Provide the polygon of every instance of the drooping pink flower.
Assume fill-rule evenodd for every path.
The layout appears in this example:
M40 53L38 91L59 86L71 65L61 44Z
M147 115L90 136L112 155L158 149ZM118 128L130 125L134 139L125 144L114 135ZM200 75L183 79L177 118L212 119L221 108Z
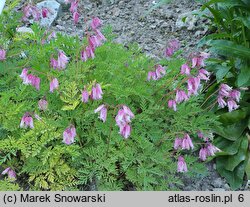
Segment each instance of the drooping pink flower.
M23 83L26 83L27 82L28 74L28 69L26 68L25 67L22 71L22 72L20 76L20 77L23 81Z
M207 155L210 156L214 156L216 152L222 151L221 150L210 143L208 143L207 148Z
M76 10L73 14L73 19L75 24L77 24L79 20L80 15Z
M120 134L126 139L130 136L131 132L131 126L128 124L130 123L132 118L134 118L134 115L131 110L127 106L123 105L123 106L118 112L117 116L115 117L116 123L119 126L120 130Z
M87 103L89 98L89 94L87 90L86 91L86 87L82 92L82 102Z
M73 142L74 144L74 139L76 136L76 130L74 126L72 125L68 127L68 129L67 127L63 133L63 142L68 145L72 144Z
M174 39L175 40L170 40L168 43L168 45L165 52L166 57L171 57L174 53L176 51L180 48L180 42L178 40Z
M191 147L192 150L194 147L194 146L190 137L188 134L185 134L183 139L182 142L182 149L187 149L188 151Z
M169 47L167 47L165 51L166 58L167 57L171 57L174 53L174 49Z
M50 62L50 66L55 69L59 68L58 67L58 63L56 59L52 58L51 58Z
M48 35L48 38L47 38L49 42L52 38L56 38L56 33L57 32L53 31Z
M170 40L168 44L169 46L170 47L174 49L174 50L178 50L180 47L180 42L176 39L172 39L174 40Z
M41 17L41 14L37 7L30 4L26 5L23 9L23 15L22 19L25 21L29 20L28 19L28 18L33 17L33 18L35 21L39 21Z
M96 35L100 42L101 41L106 41L106 39L104 35L102 34L100 30L96 29L96 31L95 29Z
M205 52L200 52L200 57L203 57L201 58L206 59L210 57L210 54Z
M184 75L184 74L189 75L190 75L190 70L191 72L190 66L189 68L188 64L183 64L181 67L181 72L180 73Z
M92 30L95 30L101 26L102 24L101 20L97 17L95 17L92 19L91 26Z
M70 12L72 13L77 12L78 4L78 0L74 0L76 1L71 1Z
M38 101L38 108L43 111L47 110L48 106L48 102L44 99L42 99Z
M49 10L46 8L42 8L42 17L45 18L48 16Z
M223 98L223 97L219 95L217 99L217 101L219 105L220 108L224 108L227 104Z
M101 42L97 37L98 36L90 36L88 39L89 44L92 48L96 48L100 46L101 46L102 43Z
M100 114L99 118L104 122L106 121L107 115L107 107L103 104L99 106L94 112L96 113L100 112Z
M90 58L94 59L95 58L94 49L95 48L92 48L89 44L86 48L86 53L88 58Z
M196 68L203 67L205 66L204 60L209 57L206 55L208 53L203 53L199 55L192 58L192 68L198 67Z
M168 108L173 108L174 111L177 111L176 102L175 100L169 100L168 103Z
M29 128L27 127L31 128L34 128L33 119L31 115L30 117L30 115L27 111L22 118L20 124L20 128Z
M198 90L200 86L200 78L198 77L192 77L190 78L189 78L187 82L188 85L187 89L188 87L188 96L190 96L192 94L196 95L198 94Z
M234 100L230 98L229 100L228 98L227 104L229 112L233 112L232 111L237 109L238 107L239 109L239 105L237 105L237 104Z
M59 85L59 83L57 79L58 78L53 78L51 82L50 83L50 91L52 94L54 90L57 89L58 89Z
M232 88L226 84L221 84L219 90L219 95L223 97L229 97L230 93L232 90Z
M159 79L165 75L166 73L165 69L160 65L157 65L156 67L156 71L155 71L157 79Z
M202 147L199 152L199 156L200 160L205 161L207 157L207 149L203 147Z
M187 166L185 161L183 157L181 156L179 156L178 159L177 168L177 172L187 172Z
M229 97L237 101L238 103L240 100L240 93L241 95L240 91L234 89L234 90L231 91L229 95Z
M180 138L176 138L174 142L174 149L176 149L177 151L177 149L182 147L182 139Z
M82 50L81 53L81 57L82 61L86 62L88 58L88 56L86 50Z
M130 109L130 108L124 105L122 106L124 107L122 107L126 115L127 114L129 117L134 118L135 116L131 110Z
M4 49L0 49L0 61L2 61L6 59L6 51Z
M128 124L124 124L126 125L121 126L120 130L120 134L126 139L130 136L131 132L131 126Z
M200 69L198 75L198 76L201 80L205 80L208 81L209 79L210 74L207 70L203 69Z
M59 51L58 56L57 65L58 69L65 69L68 62L69 62L69 58L67 57L63 51Z
M180 90L176 90L176 97L175 101L178 103L180 103L184 101L187 101L188 99L188 95L184 92L186 91Z
M32 75L28 75L28 78L31 77L30 81L32 86L33 86L38 90L40 90L40 78L36 76Z
M156 80L157 80L157 77L156 72L152 71L149 71L148 74L147 80L150 81L151 79Z
M1 174L3 175L7 174L9 179L16 179L16 174L14 170L13 170L9 167L5 169Z
M92 87L91 93L90 97L92 97L90 98L94 100L98 100L102 99L102 96L103 92L101 88L100 84L97 83L96 85Z
M203 137L204 139L204 134L200 131L197 132L198 137L202 139Z

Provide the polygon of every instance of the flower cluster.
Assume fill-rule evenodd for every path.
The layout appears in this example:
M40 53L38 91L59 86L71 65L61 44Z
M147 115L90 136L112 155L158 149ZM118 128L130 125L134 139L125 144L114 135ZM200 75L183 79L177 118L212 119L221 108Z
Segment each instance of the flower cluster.
M180 42L178 40L174 39L175 40L170 40L167 47L165 51L165 56L167 57L171 57L174 53L175 52L180 48Z
M205 137L204 136L202 132L198 132L198 137L204 140L204 144L202 144L202 148L201 146L199 153L199 157L201 161L205 161L206 160L208 156L214 156L216 152L218 152L221 150L219 149L210 143L209 138Z
M119 133L126 139L130 136L131 132L131 126L128 124L132 121L130 120L135 117L131 110L126 106L124 104L121 109L118 112L117 116L115 118L117 126L119 126L120 130L120 132Z
M35 6L31 4L27 4L24 8L23 6L23 15L22 20L24 21L28 21L30 17L31 18L35 20L33 21L38 21L42 18L46 18L48 16L49 10L48 8L43 8L40 10Z
M48 102L44 99L42 99L38 101L38 106L39 110L44 111L46 111L48 107Z
M155 71L150 71L149 70L147 79L149 82L152 78L152 80L157 80L163 77L166 73L165 68L160 65L156 65L155 67Z
M59 87L59 83L57 79L58 78L53 78L50 83L50 92L53 93L55 89L58 89Z
M188 134L186 133L183 138L176 138L174 144L174 149L185 149L189 150L190 149L194 149L194 146L192 140Z
M69 61L69 59L65 54L64 52L60 50L58 53L58 57L57 60L53 58L51 58L50 63L50 64L52 68L60 70L65 69Z
M22 71L21 75L20 76L23 81L23 84L27 85L31 85L35 87L38 90L40 90L40 78L34 75L30 74L28 74L28 69L26 68L25 67Z
M0 61L2 61L6 59L6 51L4 49L0 49Z
M70 9L69 9L73 16L74 23L77 24L79 20L80 15L78 11L78 0L66 0L65 3L69 3L71 4Z
M221 84L219 89L219 93L217 98L217 102L218 102L220 108L225 108L223 107L228 106L228 108L229 112L230 112L238 108L240 106L235 103L240 101L240 91L236 90L237 89L232 89L231 87L226 84Z
M47 42L49 42L52 38L56 38L56 33L57 32L53 31L49 34L47 29L44 33L43 37L41 41L41 43L42 45L46 43Z
M94 17L96 18L93 18L91 23L91 27L95 34L96 35L88 36L88 44L85 48L85 49L81 51L81 57L82 61L86 62L88 58L92 58L93 59L95 58L95 54L94 53L96 48L102 45L103 42L107 40L106 39L99 29L99 28L102 24L100 19L98 17Z
M107 116L107 107L103 104L99 106L94 112L96 113L100 112L100 114L99 118L104 122L106 122Z
M26 112L22 118L21 120L20 127L21 128L34 128L34 125L32 115L31 117L30 113Z
M87 90L85 85L83 92L82 90L82 102L87 103L90 97L93 100L101 100L102 98L103 92L101 88L101 85L98 83L96 83L96 84L92 86L91 93L89 94L88 90Z
M68 128L67 127L63 133L63 142L68 145L72 144L74 141L75 136L76 138L76 130L74 126L72 125L71 124Z
M14 170L13 170L9 167L5 169L1 174L3 175L7 174L9 179L16 179L16 174Z
M201 80L203 80L208 81L209 79L210 73L206 70L204 68L200 68L205 66L204 61L207 57L208 59L209 54L203 52L196 56L192 58L192 63L191 67L190 64L186 63L181 66L180 74L183 75L187 75L187 84L186 88L187 92L185 92L185 90L176 89L175 91L176 91L175 99L170 99L168 102L168 107L174 109L172 110L177 111L177 104L178 104L189 99L191 95L198 95L198 92L201 86ZM191 69L195 70L196 68L196 74L194 77L191 73Z
M178 159L177 168L177 172L187 172L188 170L187 169L187 165L183 157L184 156L179 156Z

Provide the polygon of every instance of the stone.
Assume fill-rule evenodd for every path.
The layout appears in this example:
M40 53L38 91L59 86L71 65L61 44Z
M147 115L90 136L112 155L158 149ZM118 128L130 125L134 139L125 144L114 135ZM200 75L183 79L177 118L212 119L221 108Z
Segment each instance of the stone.
M211 183L213 187L218 188L222 187L223 183L222 179L220 178L216 178L216 179L211 182L213 183Z
M62 11L68 11L70 7L70 3L65 3L65 0L56 0L57 2L61 4L62 8Z
M176 21L176 24L175 24L178 29L181 29L186 28L191 31L195 29L195 24L197 23L198 19L195 15L192 15L198 10L194 10L194 11L183 13L179 15Z
M29 33L34 34L34 32L31 28L25 27L19 27L15 29L17 30L16 31L19 33Z
M48 1L43 1L39 3L36 5L38 9L47 8L49 9L49 12L47 17L46 18L42 18L40 22L40 25L44 27L50 27L54 22L57 18L60 13L62 8L61 5L61 4L54 0L46 0Z
M5 1L7 0L1 0L0 3L0 16L2 12L5 5Z

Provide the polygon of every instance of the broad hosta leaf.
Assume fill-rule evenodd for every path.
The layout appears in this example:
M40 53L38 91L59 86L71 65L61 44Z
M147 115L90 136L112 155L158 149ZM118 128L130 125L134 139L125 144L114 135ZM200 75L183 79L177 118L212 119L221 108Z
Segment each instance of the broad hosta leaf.
M247 114L249 114L249 110L248 107L244 107L246 108L242 108L231 112L225 113L221 115L220 116L220 121L223 123L227 124L231 124L236 123L246 118Z
M250 162L249 155L250 157L250 152L248 152L247 157L248 162L247 163L245 170L245 171L247 175L247 179L250 180Z
M247 126L248 122L247 124L246 120L242 120L244 121L239 122L229 125L225 125L220 128L215 129L217 134L229 140L234 141L238 139L240 137Z
M237 165L246 159L247 150L248 146L248 141L247 137L242 137L241 142L240 149L239 147L238 153L232 156L228 156L228 158L225 168L226 169L230 171L233 171Z
M232 36L230 34L226 33L214 33L216 34L211 34L202 38L198 43L198 47L201 47L206 44L209 44L210 41L218 39L228 39Z
M241 139L237 139L236 141L231 141L227 139L221 137L217 137L219 138L215 139L215 143L214 143L216 146L217 147L223 151L217 153L216 155L218 156L223 155L234 155L238 152L239 148L240 145L242 141Z
M230 69L230 67L219 65L215 68L217 68L216 77L217 81L219 82L226 76Z
M226 56L237 57L243 58L250 59L250 49L241 45L239 45L236 43L232 42L228 40L215 40L211 41L211 43L212 48L210 49L220 55Z
M242 68L240 73L237 79L237 83L238 87L245 86L247 86L250 79L250 68L246 66Z
M225 164L226 160L227 162L227 158L226 156L223 156L216 158L217 169L220 175L226 178L227 182L229 183L232 190L235 190L241 187L242 184L245 171L245 169L247 162L245 161L240 163L233 171L229 171L224 168Z

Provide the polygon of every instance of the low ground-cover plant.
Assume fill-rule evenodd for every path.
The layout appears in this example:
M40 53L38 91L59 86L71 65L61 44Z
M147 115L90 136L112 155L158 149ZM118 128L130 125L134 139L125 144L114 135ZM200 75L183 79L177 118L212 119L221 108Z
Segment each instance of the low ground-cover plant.
M108 28L101 32L101 22L97 17L92 20L86 36L83 40L48 31L35 24L31 26L33 33L15 33L20 16L13 17L12 14L5 14L0 17L0 25L2 57L0 63L0 162L2 174L2 190L20 189L27 190L81 190L85 189L98 190L161 190L176 189L181 183L178 177L178 172L190 172L189 176L202 176L205 172L205 167L202 161L207 160L207 156L213 156L218 149L211 144L213 128L218 124L216 116L201 107L205 97L199 93L204 89L209 73L202 68L206 54L202 53L192 57L192 62L176 57L166 59L160 64L142 54L138 47L132 44L127 50L121 45L112 43L111 33ZM167 56L172 56L179 47L178 41L171 41L166 51ZM196 156L195 150L199 150L200 162ZM6 27L11 28L12 32L10 36Z
M211 13L205 17L211 19L211 21L215 32L205 37L201 40L201 44L207 44L213 54L216 54L218 58L210 59L208 63L208 69L214 72L216 80L213 81L207 95L207 102L205 106L213 104L217 100L219 104L219 108L214 106L213 110L220 116L220 121L224 127L217 130L216 144L224 151L219 153L216 159L218 172L227 179L233 189L241 188L244 178L245 172L249 181L250 176L249 149L249 125L250 107L249 103L250 63L250 21L249 17L250 13L250 1L246 0L229 0L227 1L221 0L204 2L203 13L207 14L207 9ZM238 110L231 112L234 109ZM224 84L219 86L222 82ZM227 108L229 108L229 113Z

